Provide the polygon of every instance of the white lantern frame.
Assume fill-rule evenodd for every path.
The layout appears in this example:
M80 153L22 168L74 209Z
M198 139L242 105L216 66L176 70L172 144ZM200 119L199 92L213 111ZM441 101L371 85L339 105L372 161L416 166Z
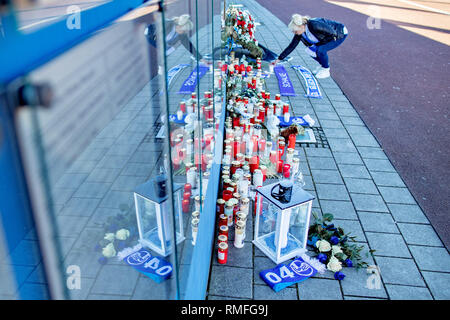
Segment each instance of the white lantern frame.
M139 241L142 245L147 247L154 251L161 256L165 257L172 253L173 247L172 226L168 208L163 209L169 198L167 194L163 197L159 197L155 192L156 179L150 179L150 180L136 188L134 192L135 209L139 235ZM174 212L175 215L173 221L176 225L176 246L185 240L183 224L183 216L181 210L181 195L182 185L174 183L173 198L177 205L173 207L179 212ZM156 227L151 226L149 230L144 230L144 225L142 219L144 212L141 212L139 203L140 201L149 202L155 207ZM162 244L160 245L150 240L151 236L156 234ZM175 216L179 219L177 220Z
M312 202L316 198L299 187L294 186L292 192L291 201L287 203L283 203L279 201L271 196L271 189L279 183L275 183L257 188L256 219L253 244L265 254L274 262L278 264L288 260L306 252L306 248L312 207ZM261 236L259 235L260 231L262 214L262 207L264 199L270 204L274 205L277 211L276 218L276 225L275 230L267 233ZM292 209L307 205L306 212L306 219L303 234L303 239L299 239L289 232L291 215ZM273 235L275 252L269 249L266 243ZM289 242L293 247L292 251L282 254L281 249L287 246ZM286 245L282 246L282 242L286 242Z

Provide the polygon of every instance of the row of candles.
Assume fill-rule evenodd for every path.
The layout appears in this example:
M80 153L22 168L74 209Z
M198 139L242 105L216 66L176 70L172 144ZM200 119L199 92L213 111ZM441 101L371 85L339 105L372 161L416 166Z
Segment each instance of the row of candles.
M262 127L269 115L276 115L289 113L289 105L282 102L280 95L276 95L274 100L270 100L270 93L259 89L258 98L258 103L254 104L246 97L241 96L234 92L227 105L230 112L227 117L225 123L224 155L222 161L221 196L217 201L217 214L219 218L219 233L217 238L218 248L218 262L226 265L228 256L228 237L230 228L234 228L234 237L233 246L241 249L244 245L246 223L249 212L250 202L256 188L261 187L267 178L268 173L273 171L287 178L299 171L300 159L295 154L296 134L289 135L287 145L284 137L279 135L268 140L264 137ZM228 77L235 77L236 73L229 73Z

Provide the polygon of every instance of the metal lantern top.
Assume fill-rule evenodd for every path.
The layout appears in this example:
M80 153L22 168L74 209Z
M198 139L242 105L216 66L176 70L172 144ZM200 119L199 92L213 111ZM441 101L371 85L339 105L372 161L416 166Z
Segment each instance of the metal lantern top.
M157 192L157 187L158 189L157 182L158 184L157 179L153 178L148 181L142 184L137 187L136 188L134 192L142 197L143 197L149 200L158 204L160 204L168 199L168 189L166 185L166 191L164 196L160 197ZM181 184L177 183L173 183L173 193L175 193L180 190L184 186ZM165 183L168 183L167 179Z
M258 188L256 191L269 201L280 209L283 210L300 205L307 202L311 201L315 199L315 197L301 188L296 188L295 184L292 191L291 200L287 203L280 202L271 195L271 189L279 183L275 183Z

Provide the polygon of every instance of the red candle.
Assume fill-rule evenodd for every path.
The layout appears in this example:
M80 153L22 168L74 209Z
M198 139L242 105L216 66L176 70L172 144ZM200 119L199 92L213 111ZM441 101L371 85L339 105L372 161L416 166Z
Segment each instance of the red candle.
M182 209L183 213L187 213L189 212L190 202L189 200L182 200Z
M282 173L283 169L283 160L279 159L281 160L278 160L277 165L277 171L278 173Z
M267 177L267 167L263 165L260 167L260 169L263 175L263 181L265 181Z
M190 202L191 193L192 192L184 192L183 195L183 200L189 200Z
M295 134L291 134L289 135L288 148L290 148L295 149L296 137L296 135Z
M179 157L174 157L172 161L173 165L173 169L176 170L178 170L180 167L180 163L181 161Z
M252 135L253 148L252 152L255 153L258 151L258 136L256 135Z
M223 214L220 214L219 219L219 227L223 225L227 226L228 222L228 218L225 214L221 213Z
M233 157L236 158L237 153L240 153L241 148L240 143L240 141L239 140L235 140L234 143Z
M289 178L290 176L290 168L291 168L290 164L284 164L283 167L283 175L285 178Z
M192 189L192 185L190 183L186 183L184 186L184 192L188 192L191 193Z
M278 159L278 155L279 155L277 151L270 151L270 162L273 163L277 163Z
M221 264L225 264L227 263L228 251L228 247L227 243L223 242L222 241L219 245L218 252L218 262Z
M285 147L285 142L283 141L279 141L279 147L280 157L284 155Z
M219 226L219 235L224 235L228 237L228 232L229 230L227 225L223 225Z
M233 127L235 128L240 126L240 117L237 116L233 118Z
M260 139L259 142L259 146L258 146L260 154L261 153L265 151L266 144L266 140L264 139Z
M222 196L223 200L227 201L231 199L233 194L234 193L230 190L223 190L223 192Z
M280 94L276 94L275 99L275 100L280 101L281 99L281 95Z
M251 160L250 158L250 164L249 162L250 168L250 172L253 173L257 168L258 170L259 164L259 157L257 156L252 156Z
M180 102L180 110L184 113L186 113L186 106L185 102Z
M289 106L290 105L287 104L283 105L283 114L289 112Z

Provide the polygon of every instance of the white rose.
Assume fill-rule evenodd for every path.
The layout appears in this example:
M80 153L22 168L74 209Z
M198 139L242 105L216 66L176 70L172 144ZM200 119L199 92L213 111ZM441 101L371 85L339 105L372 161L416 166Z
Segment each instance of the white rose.
M316 247L318 248L320 252L327 252L331 250L331 246L329 242L325 240L318 240L316 243Z
M114 233L106 233L104 239L108 241L114 241L115 237Z
M341 270L342 269L342 265L341 263L336 257L332 256L330 259L328 264L327 265L328 270L332 271L333 272L337 272Z
M117 231L115 237L119 240L126 240L129 236L130 232L126 229L121 229Z
M336 245L333 245L332 248L332 255L335 255L339 253L343 253L343 251L342 251L340 246Z
M103 248L102 253L106 258L108 258L112 257L116 255L116 251L112 242L105 247Z

